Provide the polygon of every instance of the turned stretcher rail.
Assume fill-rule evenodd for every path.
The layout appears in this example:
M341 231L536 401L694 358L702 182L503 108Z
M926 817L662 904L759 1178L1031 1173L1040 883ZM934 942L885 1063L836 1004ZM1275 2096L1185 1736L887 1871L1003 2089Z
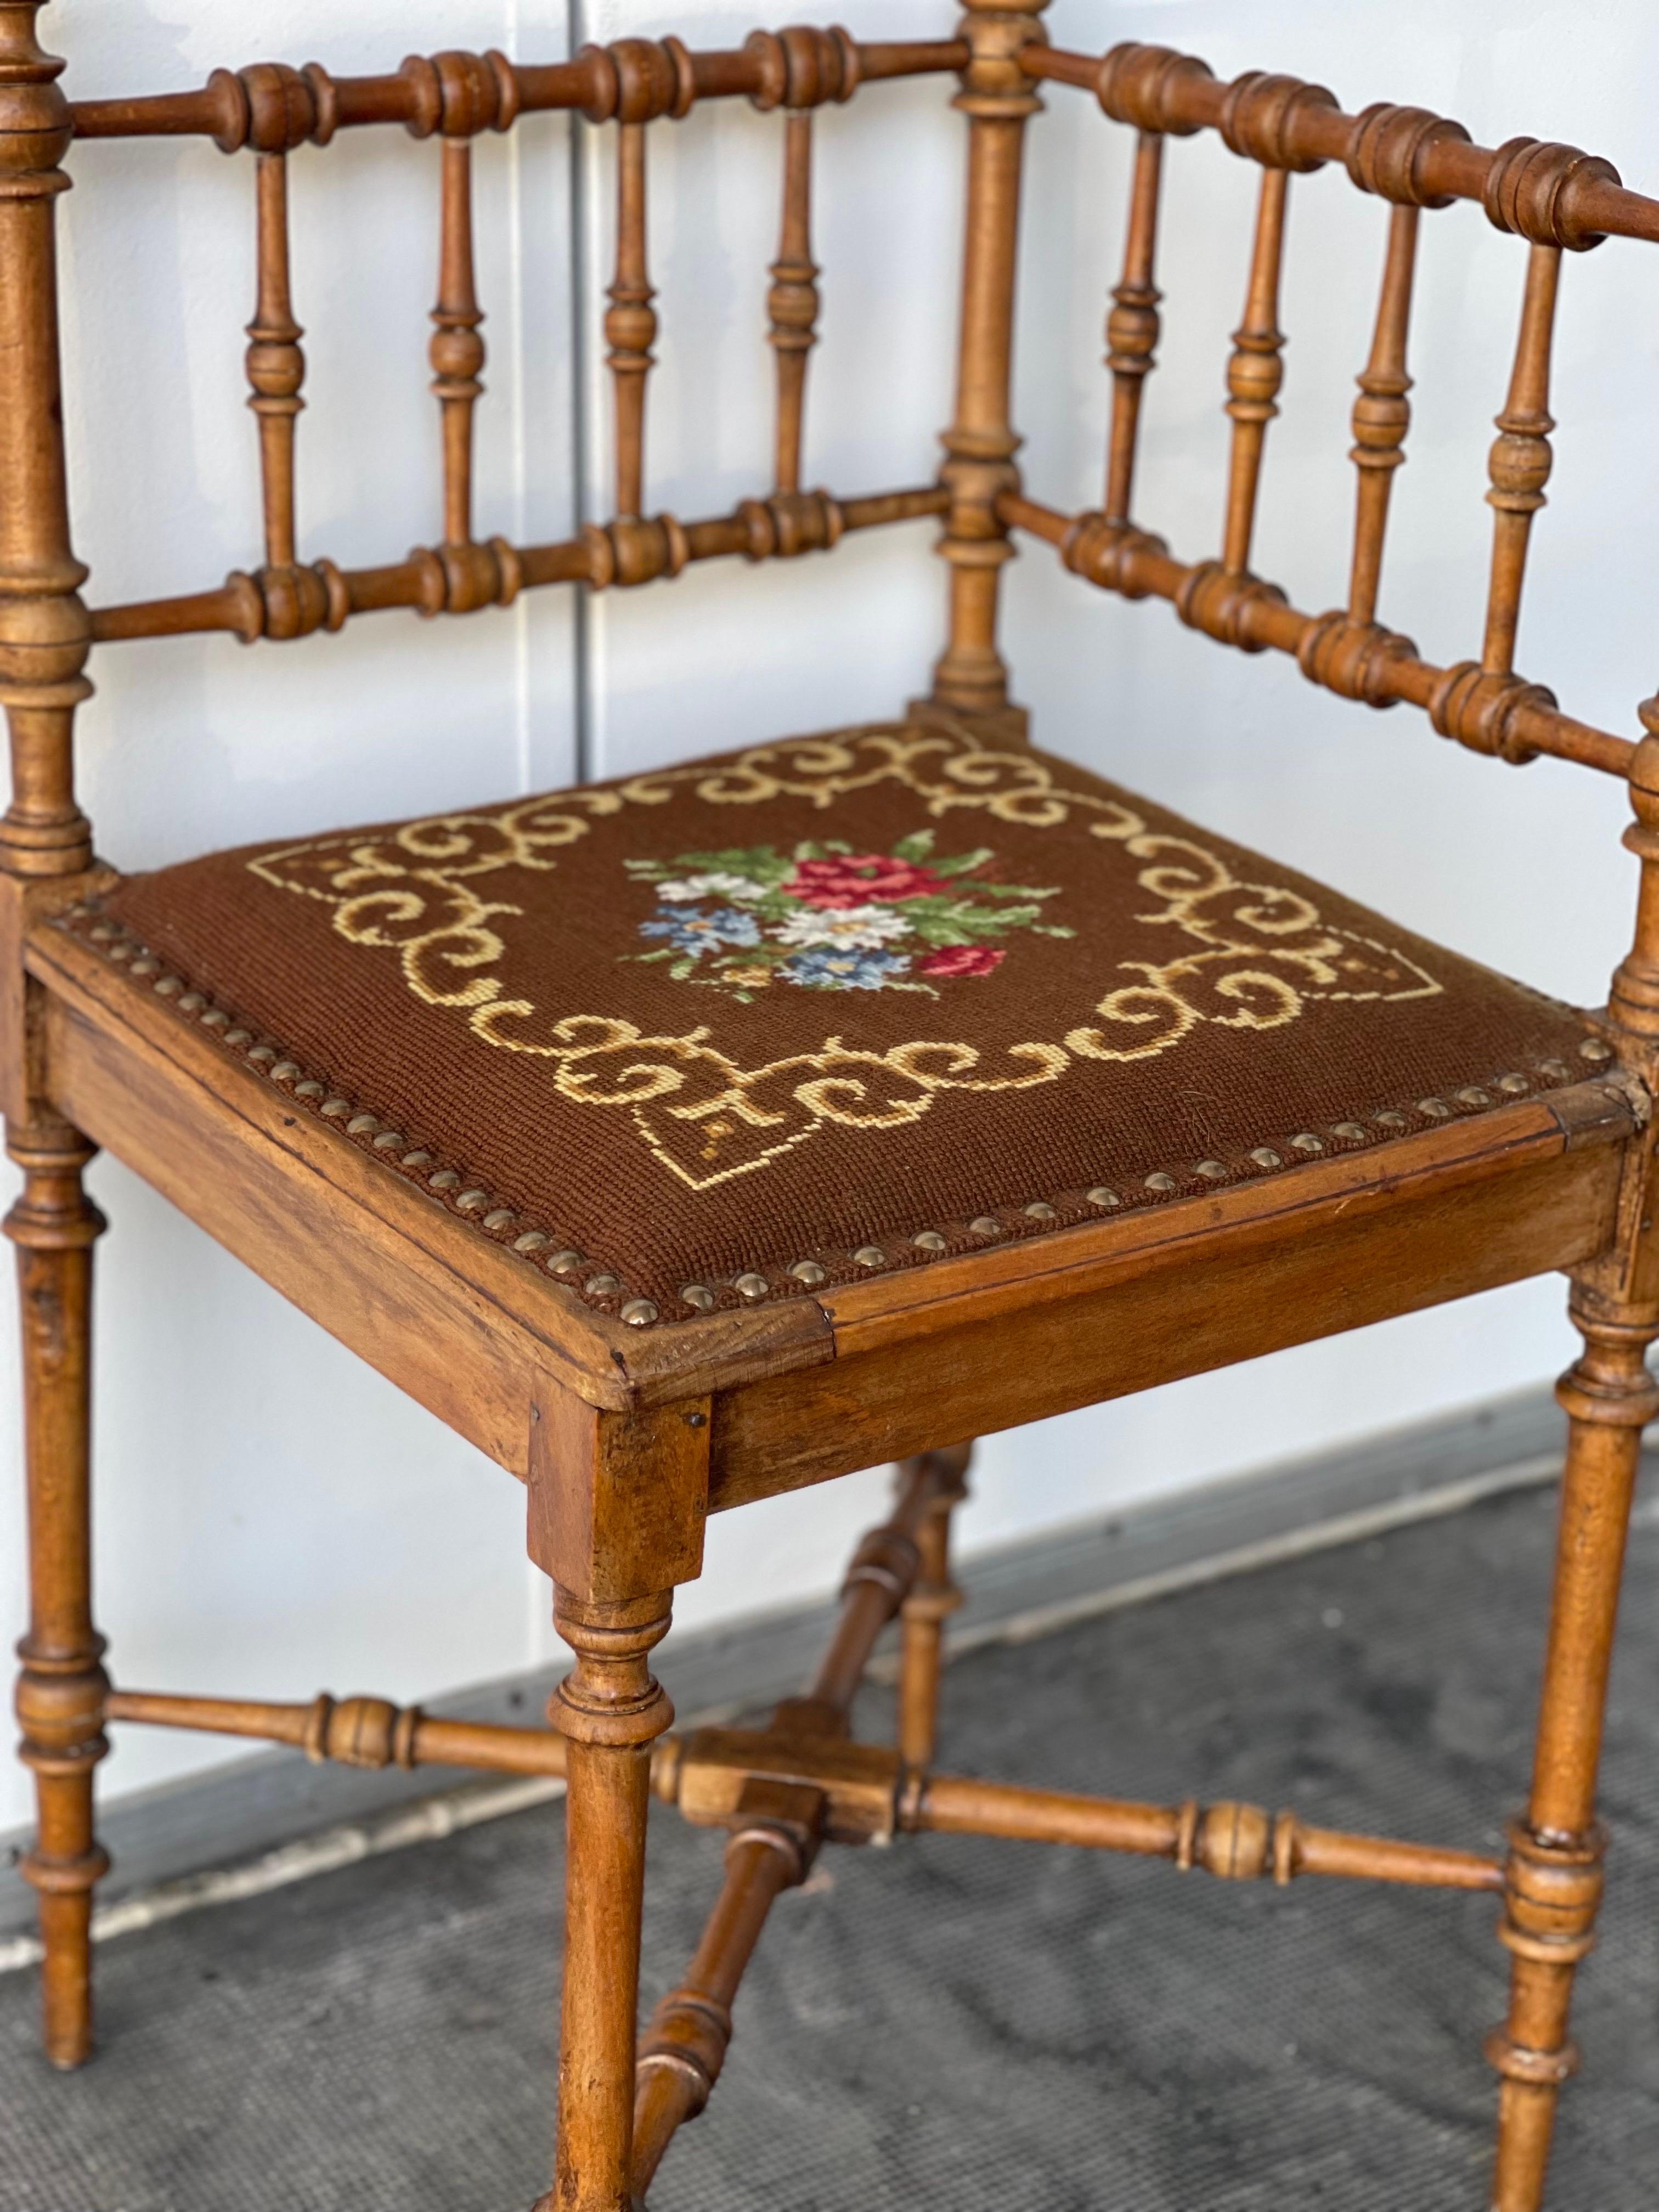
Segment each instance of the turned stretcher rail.
M203 87L180 92L71 101L69 106L77 138L195 136L210 137L223 150L286 150L305 143L325 146L342 129L397 123L416 135L468 136L508 128L521 114L562 110L579 112L593 122L684 114L696 100L745 97L763 107L808 106L847 98L864 82L959 70L969 52L962 40L854 42L844 32L796 30L754 33L741 49L689 52L678 40L624 40L609 47L586 46L571 61L546 64L516 64L498 52L409 57L393 73L336 79L319 64L258 64L240 71L216 70Z
M565 1739L553 1730L442 1719L371 1696L336 1699L325 1693L306 1704L265 1702L112 1690L105 1701L106 1719L259 1739L304 1750L312 1759L370 1768L441 1765L558 1778L565 1772Z
M1378 105L1357 116L1345 112L1324 88L1255 71L1230 83L1215 78L1203 60L1155 46L1124 44L1099 57L1032 44L1019 52L1020 68L1031 78L1060 82L1093 93L1114 121L1179 136L1213 128L1235 151L1273 168L1312 169L1329 161L1342 166L1361 188L1407 204L1432 205L1459 198L1480 204L1496 226L1543 244L1582 251L1607 234L1659 241L1659 201L1625 188L1611 163L1570 147L1518 137L1493 151L1472 143L1462 125L1420 110Z
M1066 567L1100 587L1132 599L1156 597L1169 600L1188 625L1247 652L1272 648L1294 657L1309 679L1344 696L1381 707L1403 701L1428 711L1437 730L1472 750L1521 763L1541 752L1621 777L1629 775L1636 744L1562 714L1544 688L1469 661L1443 667L1421 659L1409 640L1337 611L1317 617L1291 607L1278 587L1249 574L1235 575L1220 562L1185 563L1171 556L1164 541L1144 531L1109 522L1102 513L1068 515L1022 495L1005 492L995 502L1000 519L1055 546Z
M846 532L944 514L950 496L942 487L925 486L837 501L818 491L746 501L727 515L680 525L673 517L619 517L571 539L518 549L500 539L415 550L398 563L343 571L329 561L233 574L222 585L198 592L94 609L90 617L93 641L105 642L195 633L228 632L248 643L262 638L290 639L340 628L354 615L401 607L430 617L510 604L520 590L563 581L629 586L672 575L690 562L742 555L752 562L830 548Z
M1272 1818L1258 1807L1230 1802L1171 1807L1060 1793L951 1776L932 1775L914 1780L901 1807L900 1825L906 1832L973 1834L1054 1843L1171 1859L1185 1871L1197 1866L1225 1879L1255 1879L1269 1875L1281 1886L1303 1875L1377 1880L1411 1886L1500 1893L1504 1885L1501 1863L1479 1854L1313 1826L1288 1811Z

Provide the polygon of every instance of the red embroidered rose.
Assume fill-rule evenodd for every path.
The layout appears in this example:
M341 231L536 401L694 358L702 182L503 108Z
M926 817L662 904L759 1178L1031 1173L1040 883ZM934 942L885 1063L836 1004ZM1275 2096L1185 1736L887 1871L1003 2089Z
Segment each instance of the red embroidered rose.
M823 908L849 908L872 902L895 902L946 890L946 881L925 866L886 855L866 854L799 861L793 877L781 888L808 906Z
M1005 950L981 945L957 945L938 949L916 963L915 973L930 977L983 976L993 972L1006 958Z

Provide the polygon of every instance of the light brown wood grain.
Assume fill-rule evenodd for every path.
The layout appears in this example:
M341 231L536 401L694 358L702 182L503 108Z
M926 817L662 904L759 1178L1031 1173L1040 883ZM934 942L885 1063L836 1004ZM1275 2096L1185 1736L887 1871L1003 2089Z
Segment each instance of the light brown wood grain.
M1659 698L1643 704L1641 744L1570 716L1514 667L1528 538L1550 467L1549 371L1561 258L1608 234L1659 240L1659 206L1577 149L1517 137L1489 152L1443 117L1384 103L1348 115L1324 87L1253 71L1224 85L1195 58L1138 43L1087 57L1047 46L1040 5L969 0L957 38L881 43L799 24L717 51L631 37L544 64L453 49L361 77L276 61L216 71L200 89L66 103L34 33L40 0L0 1L0 699L8 714L12 797L0 829L0 1095L24 1192L8 1218L21 1285L32 1608L17 1702L40 1823L22 1870L40 1891L48 2056L72 2064L90 2049L89 1907L101 1871L91 1797L105 1719L226 1731L362 1765L452 1762L568 1777L566 1949L556 2179L541 2212L629 2212L724 2065L737 1987L776 1895L805 1875L821 1845L946 1831L1142 1851L1231 1879L1335 1875L1503 1895L1510 2007L1487 2047L1502 2080L1494 2212L1540 2212L1575 1975L1591 1943L1603 1876L1595 1778L1626 1531L1643 1426L1659 1409L1644 1355L1659 1331ZM1632 948L1613 981L1605 1077L1238 1185L729 1315L629 1330L378 1162L52 921L100 882L73 787L71 733L92 644L200 632L294 642L374 611L468 614L557 582L635 588L706 560L797 558L863 528L941 517L951 619L931 697L912 713L1000 746L1025 741L997 637L1000 573L1023 530L1099 587L1172 602L1186 626L1237 649L1292 653L1309 679L1349 700L1416 705L1443 737L1518 765L1540 751L1629 779L1641 889ZM954 1510L973 1437L1554 1268L1570 1270L1583 1354L1560 1389L1571 1431L1531 1795L1504 1861L1322 1827L1237 1800L1145 1805L933 1773ZM527 1537L575 1662L551 1707L557 1734L445 1722L366 1696L298 1705L107 1688L90 1606L90 1249L100 1224L80 1177L101 1142L323 1326L528 1484ZM264 560L214 588L87 611L68 525L52 212L71 138L200 135L254 161L257 301L246 363L261 447ZM429 354L442 430L442 538L377 566L299 561L295 434L305 368L289 264L288 157L356 128L390 124L441 143L439 275ZM805 375L819 310L811 246L811 111L878 80L957 71L968 159L955 409L938 483L845 499L801 489ZM521 546L476 534L472 438L484 356L474 270L471 139L554 109L617 128L617 257L605 324L616 404L616 513L568 539ZM777 385L771 489L691 523L645 510L645 393L657 332L647 256L647 133L713 99L783 114L783 214L767 307ZM1529 251L1514 370L1488 462L1494 545L1480 656L1440 666L1376 620L1389 491L1409 421L1407 342L1421 214L1468 198ZM1073 514L1025 495L1011 403L1024 143L1045 82L1082 88L1136 139L1122 266L1107 329L1113 399L1103 509ZM1391 209L1381 295L1352 422L1358 493L1346 604L1311 616L1249 568L1268 422L1278 407L1288 176L1331 162ZM705 1515L896 1456L904 1460L891 1516L858 1547L821 1665L764 1728L666 1735L672 1712L649 1667L678 1585L701 1571ZM1187 564L1132 519L1139 410L1159 336L1154 254L1163 171L1195 131L1213 131L1257 178L1258 210L1244 312L1226 374L1232 431L1219 558ZM685 1980L636 2038L647 1794L733 1831L724 1887ZM902 1620L897 1746L852 1741L853 1702L879 1635Z
M930 1337L896 1337L884 1320L863 1330L871 1349L854 1352L838 1334L836 1360L807 1375L740 1387L716 1399L710 1505L715 1511L925 1449L939 1435L983 1435L1587 1259L1606 1242L1620 1180L1616 1150L1534 1158L1510 1175L1464 1183L1419 1206L1334 1198L1322 1221L1301 1220L1280 1237L1236 1255L1224 1237L1160 1267L1124 1272L1076 1297L1008 1304L974 1322L960 1321L944 1305Z

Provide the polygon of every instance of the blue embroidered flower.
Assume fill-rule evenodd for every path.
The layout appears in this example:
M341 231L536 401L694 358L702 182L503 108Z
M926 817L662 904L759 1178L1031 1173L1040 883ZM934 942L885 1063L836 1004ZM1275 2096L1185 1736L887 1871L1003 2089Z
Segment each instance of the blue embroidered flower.
M880 990L910 966L908 957L884 951L824 946L804 951L784 964L780 971L785 981L805 988Z
M696 906L671 905L659 908L657 918L641 924L641 933L649 937L666 937L677 950L696 956L723 945L753 946L761 941L759 925L753 916L726 906L708 913Z

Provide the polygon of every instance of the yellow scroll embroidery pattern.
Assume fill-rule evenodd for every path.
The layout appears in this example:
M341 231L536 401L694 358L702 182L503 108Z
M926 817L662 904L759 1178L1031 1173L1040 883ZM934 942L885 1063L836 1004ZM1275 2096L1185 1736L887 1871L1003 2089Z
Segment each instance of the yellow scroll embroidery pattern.
M1279 1028L1299 1018L1310 1000L1395 1000L1437 995L1440 984L1397 949L1326 923L1311 899L1285 886L1245 881L1198 840L1154 830L1123 801L1060 784L1049 763L1030 753L991 751L947 732L875 725L835 736L769 743L717 763L651 773L623 782L287 847L248 863L265 883L331 905L333 929L349 942L395 953L409 990L426 1004L458 1010L485 1045L548 1060L559 1096L574 1104L626 1112L655 1158L692 1188L706 1188L763 1168L828 1124L854 1130L908 1127L944 1092L1019 1090L1058 1080L1077 1060L1133 1061L1162 1054L1204 1023L1243 1030ZM681 1035L648 1036L624 1017L574 1012L550 1020L531 1000L507 998L497 973L520 904L487 896L485 886L514 869L544 874L597 821L688 793L705 804L744 806L788 796L826 810L856 791L897 782L935 819L964 809L1036 830L1086 817L1090 834L1127 852L1150 904L1135 920L1179 940L1169 961L1121 960L1116 981L1063 1039L1012 1045L1000 1070L969 1043L927 1038L875 1053L829 1036L817 1046L749 1070L720 1050L706 1025Z

